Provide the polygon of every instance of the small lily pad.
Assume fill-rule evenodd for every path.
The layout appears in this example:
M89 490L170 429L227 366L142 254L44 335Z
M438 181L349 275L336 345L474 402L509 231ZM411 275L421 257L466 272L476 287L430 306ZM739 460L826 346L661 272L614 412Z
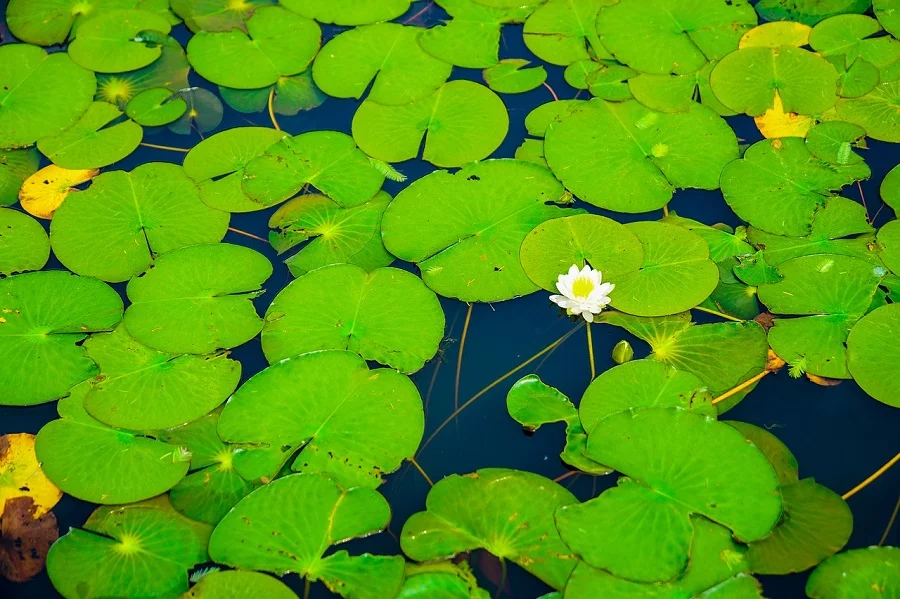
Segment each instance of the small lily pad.
M125 112L134 122L147 127L155 127L168 124L178 119L187 111L187 104L183 98L176 96L169 90L165 88L151 88L136 94L126 106Z
M70 127L56 136L39 139L37 145L39 150L56 165L68 169L91 169L103 167L117 162L132 153L138 146L143 136L143 131L140 125L130 120L121 120L122 112L107 102L94 102L80 119Z
M0 206L7 206L16 203L19 191L26 179L37 171L40 163L40 156L35 148L16 150L0 150Z
M40 270L47 262L50 250L48 237L44 229L39 223L29 216L13 209L0 208L0 276L6 276L17 273L36 270Z
M543 66L525 68L530 62L524 59L503 59L496 65L484 70L483 74L485 81L491 89L498 93L515 94L527 92L541 86L547 78L547 73Z
M156 41L156 36L166 37L172 26L164 16L144 10L123 9L103 12L97 16L86 21L79 27L68 50L73 61L86 69L104 73L120 73L145 67L160 57L162 51L160 46Z
M882 403L900 408L900 386L892 373L900 356L900 346L895 332L900 324L900 304L891 304L876 309L860 320L852 329L847 340L847 362L850 373L864 391Z
M600 41L595 25L599 11L610 4L607 0L549 0L530 15L524 24L524 40L527 47L539 58L553 64L566 66L580 60L613 58Z

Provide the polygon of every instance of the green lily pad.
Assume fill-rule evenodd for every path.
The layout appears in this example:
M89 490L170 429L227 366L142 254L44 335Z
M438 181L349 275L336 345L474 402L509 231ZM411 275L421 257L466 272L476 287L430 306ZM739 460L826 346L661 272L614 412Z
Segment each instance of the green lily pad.
M187 87L177 91L175 97L183 100L187 105L187 110L181 117L167 126L170 131L180 135L189 135L195 130L200 134L213 130L222 122L224 110L221 102L216 95L206 89L195 87Z
M601 271L605 280L614 281L639 269L643 262L643 248L640 241L630 228L603 216L588 214L581 214L547 221L540 224L525 237L520 250L520 259L525 272L534 283L547 290L555 292L557 277L567 272L572 265L582 268L587 264L596 270Z
M6 206L14 204L18 201L18 192L25 180L37 171L40 163L40 156L36 149L7 150L0 150L0 206Z
M879 230L877 240L880 247L879 254L885 265L896 274L900 271L900 221L894 220L889 222Z
M470 162L486 158L500 146L508 131L509 119L504 102L488 88L470 81L460 80L446 83L430 96L416 102L400 106L385 106L367 99L359 108L353 117L352 128L353 138L364 152L385 162L399 162L417 157L424 137L423 159L439 167L458 167Z
M245 496L257 486L239 475L234 468L235 456L242 451L239 447L222 443L217 432L220 409L189 423L160 433L160 440L186 449L191 453L189 473L169 491L169 497L174 508L187 517L197 521L215 525Z
M848 13L864 13L871 4L871 0L761 0L756 7L757 12L765 19L771 21L785 20L796 21L809 25L813 25L831 16Z
M10 0L6 10L6 20L12 34L18 39L28 43L44 46L62 45L72 37L80 25L91 19L111 10L139 8L164 15L168 14L168 3L160 0L108 0L97 2L78 0Z
M716 416L710 404L712 398L704 383L696 376L651 359L632 361L616 366L604 372L592 381L582 397L579 407L580 421L589 434L601 420L615 413L636 408L663 407L681 407Z
M376 169L364 152L359 149L349 135L333 131L316 131L291 137L287 137L272 145L264 152L248 162L244 170L242 189L248 198L262 207L267 207L289 199L307 185L311 185L343 207L357 206L366 202L378 193L384 180L383 174Z
M660 316L674 314L695 307L710 295L718 283L718 271L715 265L709 258L709 246L699 235L678 226L657 222L639 222L626 225L636 236L643 246L643 263L638 270L625 274L615 280L609 280L617 286L610 295L613 307L624 312L640 316Z
M619 61L639 71L654 74L684 74L696 71L710 61L715 61L735 50L742 35L757 24L757 14L747 1L723 2L716 0L666 0L662 2L649 2L645 0L623 0L600 11L596 24L597 31L603 44Z
M218 427L220 437L226 442L246 444L280 452L282 463L299 451L292 465L293 470L308 473L326 473L348 487L355 486L378 487L384 474L394 471L404 459L413 455L421 439L424 426L423 410L419 393L409 379L395 370L383 369L369 370L362 358L349 351L329 350L299 355L273 364L240 387L223 410ZM277 463L275 471L267 474L271 478L281 467Z
M895 407L900 407L900 387L892 374L900 354L900 346L895 332L900 324L900 304L891 304L874 310L859 321L852 329L847 340L847 362L850 373L863 390L877 400Z
M407 104L428 97L446 82L450 75L451 65L428 54L419 46L418 39L423 29L391 23L380 23L348 30L336 36L324 46L315 61L312 71L315 83L323 92L333 97L359 99L369 90L368 99L379 104L388 105Z
M782 46L777 48L749 47L732 52L720 60L710 75L710 85L719 101L733 111L759 117L775 105L775 95L779 95L785 112L807 115L817 115L833 107L838 98L837 93L838 72L827 60L809 51L791 46Z
M97 176L87 191L71 194L55 213L51 225L51 241L54 252L62 264L74 272L112 282L126 281L147 268L156 256L189 245L217 242L224 237L229 221L228 213L212 209L202 203L195 185L185 174L181 167L166 163L146 163L130 171L111 171Z
M324 23L345 26L351 26L364 25L384 21L388 21L400 16L408 10L412 0L381 0L374 2L367 0L332 0L325 2L318 0L284 0L280 3L290 10L308 18Z
M444 334L444 315L437 296L414 275L400 269L380 268L369 273L353 264L335 264L309 273L292 282L276 296L266 313L262 337L263 351L270 364L307 352L326 349L345 349L357 353L367 360L374 361L409 374L417 371L435 355Z
M206 414L226 400L240 380L241 363L230 359L224 353L206 356L178 355L155 351L138 343L120 326L113 333L93 335L84 344L87 354L100 368L100 374L89 382L90 389L84 399L84 407L92 417L110 426L134 430L152 430L168 428L190 422Z
M0 139L0 148L24 147L32 144L40 138L56 135L74 123L90 107L96 88L96 80L93 73L75 64L64 51L48 54L41 48L23 44L9 44L0 47Z
M147 66L160 57L162 51L154 36L167 36L171 28L170 22L163 16L149 11L125 9L106 11L84 22L78 29L68 49L71 59L80 66L93 71L107 73L120 73L134 70Z
M813 599L877 599L890 596L900 583L900 548L873 546L866 548L856 549L835 555L822 563L810 574L806 586L806 595Z
M246 31L245 21L260 7L277 3L276 0L170 0L172 9L184 22L187 27L194 33L202 31L210 32L229 31L233 29L240 29Z
M566 66L580 60L599 59L611 59L612 55L606 49L601 42L595 26L598 13L603 7L610 5L609 0L549 0L530 15L524 24L524 40L527 47L539 58L552 64Z
M889 171L883 180L880 189L880 194L883 201L896 212L900 211L900 164Z
M272 272L272 266L264 256L246 247L227 244L200 244L171 251L158 258L148 270L128 283L127 292L131 304L126 311L124 322L128 332L139 342L157 350L172 353L208 354L220 348L236 347L253 338L262 329L262 323L251 300L261 293L260 287Z
M206 545L209 532L201 533L193 524L170 509L163 509L150 505L133 505L111 508L99 507L83 528L73 528L52 547L47 557L47 571L53 586L65 597L118 597L147 595L155 597L176 597L188 589L188 571L197 564L207 560Z
M125 113L135 122L146 127L155 127L168 124L178 119L187 111L187 104L184 99L176 96L167 88L151 88L138 93L126 106Z
M259 572L236 570L212 571L205 575L187 592L179 599L242 599L253 596L262 597L269 599L297 599L298 597L287 585L276 578Z
M98 74L96 99L105 101L120 107L125 106L140 93L151 89L164 88L174 93L190 86L188 79L190 66L183 48L175 39L169 36L162 45L160 57L150 64L140 69L117 74Z
M192 66L200 75L216 84L238 89L253 89L273 85L280 77L294 75L306 70L319 50L321 39L321 30L316 23L278 6L264 6L257 9L246 22L247 34L238 29L222 32L200 32L193 36L187 46L187 55Z
M900 112L897 108L897 104L900 99L900 81L892 81L879 84L867 95L857 98L848 98L842 99L836 104L837 115L843 120L856 124L865 129L867 135L876 140L894 143L900 142Z
M388 251L402 260L418 263L424 282L440 295L459 298L464 301L502 301L533 292L539 289L527 276L519 260L519 249L527 234L537 225L547 220L575 212L557 206L567 202L562 187L548 170L533 164L511 160L492 160L469 165L453 174L446 171L436 171L418 180L401 192L387 208L382 222L383 240Z
M140 125L130 120L121 120L122 112L114 106L105 102L94 102L77 122L56 136L39 139L37 145L39 150L56 165L68 169L90 169L104 167L119 161L133 152L138 146L143 136L143 131Z
M225 102L236 111L249 114L261 112L267 109L269 95L274 87L273 108L273 113L282 115L293 116L302 111L308 111L321 105L328 98L318 88L313 81L311 71L307 70L299 74L287 77L280 77L274 85L254 90L243 90L224 87L219 87L220 94Z
M542 66L526 68L530 61L523 59L504 59L497 64L484 70L483 75L485 81L491 89L498 93L511 94L523 93L535 89L543 84L547 77L546 69Z
M564 78L569 85L578 89L586 89L595 97L610 101L624 101L632 98L632 94L628 84L629 80L637 76L638 72L613 60L608 60L597 62L590 60L581 60L569 65L564 72Z
M843 186L870 176L871 171L864 163L839 166L818 160L809 152L802 138L782 138L760 141L749 148L742 159L733 162L725 167L721 176L722 192L726 201L737 215L759 229L778 235L801 236L809 234L817 210L832 194Z
M841 121L828 121L816 125L807 133L806 140L807 149L819 160L840 166L863 162L863 158L853 150L861 147L865 149L865 130L857 125Z
M88 383L72 387L71 394L58 403L59 419L50 421L38 433L35 444L35 451L45 473L63 492L85 501L104 504L130 503L154 497L174 487L186 475L191 456L183 449L149 436L109 427L90 417L84 409L83 400L89 389Z
M359 206L345 208L325 196L308 194L299 196L281 206L269 220L270 231L269 239L274 249L281 254L301 244L305 244L301 249L285 261L293 276L299 277L312 270L332 264L349 263L368 271L391 264L395 260L384 247L381 236L381 222L384 211L392 199L386 192L379 192L374 198Z
M575 106L546 132L545 155L552 170L577 197L599 207L620 212L637 213L659 209L669 201L677 188L718 189L721 169L738 156L737 143L734 133L722 119L708 108L694 104L688 112L669 114L652 111L635 101L611 103L597 99Z
M882 28L874 18L859 14L842 14L827 19L817 24L810 33L809 46L826 58L833 59L832 63L841 68L846 68L858 61L868 62L879 71L892 65L900 59L900 42L888 36L871 37L882 32Z
M787 446L778 439L774 434L763 428L743 422L735 421L726 421L729 425L738 430L764 454L774 469L780 485L783 488L799 482L799 465L796 459Z
M405 581L402 589L396 599L490 599L490 595L486 590L479 588L477 581L467 562L462 562L458 565L448 561L442 561L429 564L407 564Z
M628 86L635 99L648 108L663 112L684 112L689 110L697 100L721 116L732 116L737 113L718 101L710 86L710 76L717 63L711 62L692 73L675 75L641 74L628 80Z
M872 3L875 15L878 19L882 27L895 38L900 36L900 14L896 0L872 0Z
M438 482L428 494L425 511L414 514L404 524L401 536L401 546L405 554L416 561L429 561L452 557L462 552L482 548L499 558L514 562L553 588L561 589L577 562L558 535L553 519L553 512L560 506L576 503L577 499L563 487L538 475L509 469L487 468L465 476L451 475Z
M216 527L210 539L209 554L214 561L234 567L266 571L276 574L295 573L312 581L321 581L331 589L345 597L394 597L399 592L404 576L404 560L398 556L349 556L345 550L325 557L326 548L353 538L367 536L385 529L390 521L390 508L386 500L374 490L363 488L344 489L322 475L296 474L279 479L251 493L229 512Z
M4 208L0 208L0 276L7 276L17 273L42 269L49 258L49 240L43 227L33 218L16 210Z
M687 229L695 233L705 240L710 249L710 259L719 264L735 256L753 253L754 249L746 240L745 231L743 227L733 230L729 227L724 227L720 224L711 226L692 219L682 217L673 211L670 211L668 216L664 217L663 222L673 224Z
M0 405L31 405L53 400L65 395L70 387L97 374L98 368L79 345L90 332L110 330L121 320L122 300L114 290L100 281L76 276L64 271L48 271L22 274L0 280L0 313L4 314L0 326L0 354L10 358L0 361Z

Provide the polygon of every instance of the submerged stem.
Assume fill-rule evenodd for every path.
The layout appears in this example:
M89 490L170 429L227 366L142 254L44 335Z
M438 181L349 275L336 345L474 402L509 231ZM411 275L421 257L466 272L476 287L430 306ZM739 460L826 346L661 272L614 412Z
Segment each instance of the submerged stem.
M274 84L269 93L267 105L268 105L268 112L272 123L274 127L278 132L282 130L279 125L275 116L273 104L276 87Z
M885 464L858 485L843 495L842 498L846 500L853 496L868 486L891 468L895 464L900 460L900 453L898 453Z
M303 599L309 599L311 587L311 582L309 578L305 578L304 588Z
M668 206L666 203L662 208L664 216L664 217L668 217L669 215L669 211Z
M499 559L501 570L501 575L499 583L496 590L495 599L497 599L503 594L503 590L506 584L507 572L507 566L506 561L503 557L499 557Z
M586 325L587 337L588 351L591 375L591 382L596 378L596 371L594 355L594 350L593 346L592 337L591 323L589 321Z
M899 495L891 516L889 520L885 530L877 546L882 546L885 542L892 528L898 514L898 511L900 511L900 497Z
M771 370L763 370L763 371L751 378L741 383L732 389L720 395L712 400L712 406L727 399L759 381L771 372Z
M142 142L138 145L145 147L153 148L155 149L166 150L183 153L186 153L190 152L190 149L181 148L163 145Z
M557 94L553 88L545 81L542 84L550 93L554 100L555 101L559 101L559 98Z
M469 304L465 320L461 337L456 370L454 397L454 408L456 411L459 407L459 390L463 357L465 345L474 305L474 303Z
M407 459L423 477L429 485L429 486L433 487L434 483L432 480L424 470L417 462L413 456Z
M741 319L715 310L714 310L698 306L692 308L692 309L718 316L725 319L735 322L745 322Z
M228 231L261 241L267 243L268 243L268 240L254 234L237 229L236 228L228 227Z
M565 479L575 475L579 474L579 470L571 470L562 475L559 476L553 479L553 483L554 482L558 483Z

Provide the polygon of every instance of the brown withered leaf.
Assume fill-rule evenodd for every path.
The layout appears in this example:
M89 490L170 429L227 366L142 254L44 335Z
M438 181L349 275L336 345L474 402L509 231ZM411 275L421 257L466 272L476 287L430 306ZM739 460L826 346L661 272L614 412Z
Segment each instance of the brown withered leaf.
M17 497L7 500L0 523L0 576L14 582L24 582L34 577L43 570L50 546L57 540L59 534L57 521L53 513L49 512L38 518L34 519L35 507L32 497Z

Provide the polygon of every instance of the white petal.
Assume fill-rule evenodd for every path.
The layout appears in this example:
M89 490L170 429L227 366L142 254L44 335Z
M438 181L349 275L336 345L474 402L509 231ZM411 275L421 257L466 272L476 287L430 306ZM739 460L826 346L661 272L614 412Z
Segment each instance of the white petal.
M589 311L582 313L582 318L589 323L593 323L593 314Z
M578 269L577 265L573 264L569 269L567 275L572 278L576 277L579 273L579 269Z

